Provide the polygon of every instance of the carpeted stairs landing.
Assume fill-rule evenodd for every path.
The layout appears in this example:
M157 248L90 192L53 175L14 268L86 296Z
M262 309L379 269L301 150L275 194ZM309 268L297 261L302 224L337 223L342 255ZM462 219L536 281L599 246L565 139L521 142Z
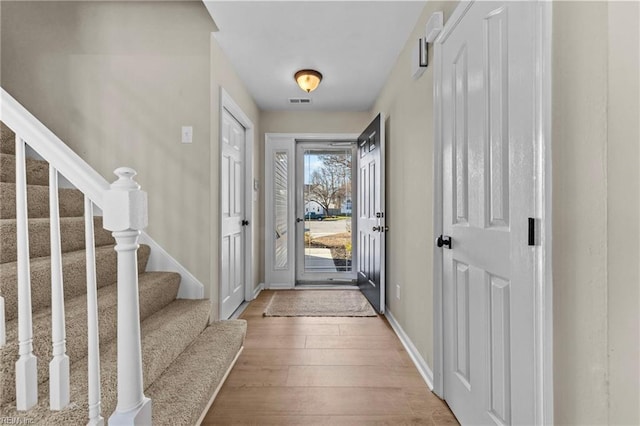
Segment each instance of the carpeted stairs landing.
M87 424L87 327L83 198L79 190L59 189L66 324L67 351L71 364L71 405L62 411L49 411L48 365L52 357L51 334L51 304L48 184L48 163L29 158L27 165L29 232L33 318L34 352L38 359L39 404L28 412L17 412L15 408L15 363L18 358L15 187L15 135L0 122L0 294L5 298L7 345L0 350L0 418L22 418L25 424L82 425ZM243 320L216 322L208 326L210 304L208 300L176 300L180 279L178 274L166 272L142 272L139 276L139 289L145 395L153 400L153 425L192 425L196 423L242 346L247 323ZM95 217L95 233L100 343L102 415L107 420L117 403L116 334L117 303L115 242L109 232L103 229L101 217ZM138 271L145 271L150 252L149 246L141 245L138 254Z

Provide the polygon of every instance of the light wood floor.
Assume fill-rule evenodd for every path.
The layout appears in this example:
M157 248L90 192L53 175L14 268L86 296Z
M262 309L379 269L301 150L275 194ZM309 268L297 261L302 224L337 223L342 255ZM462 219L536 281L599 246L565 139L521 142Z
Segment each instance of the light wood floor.
M447 405L430 392L395 334L385 319L381 316L373 318L263 317L262 313L274 292L265 290L249 306L241 317L249 321L244 350L204 420L203 425L225 424L278 425L324 425L329 424L352 425L442 425L457 424Z

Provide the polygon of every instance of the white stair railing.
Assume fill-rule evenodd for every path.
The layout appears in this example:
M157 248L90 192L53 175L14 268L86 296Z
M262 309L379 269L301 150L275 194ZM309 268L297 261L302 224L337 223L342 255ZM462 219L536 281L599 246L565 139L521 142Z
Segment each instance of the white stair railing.
M116 241L117 261L118 314L117 331L118 400L116 409L109 420L109 424L146 425L151 423L151 401L143 395L143 385L138 290L137 252L139 232L147 226L147 195L133 179L136 173L133 169L120 168L115 171L118 179L111 185L4 90L0 87L0 120L16 134L16 209L18 292L18 330L19 358L16 364L16 406L18 410L28 410L38 403L37 360L33 353L33 336L30 271L26 166L26 144L50 164L50 202L51 294L53 358L50 363L50 410L61 410L69 405L69 359L66 353L64 299L58 194L58 173L85 195L84 207L87 286L88 360L88 425L104 425L104 420L101 414L98 310L93 221L93 205L103 210L103 227L111 231ZM6 344L4 298L0 296L0 348Z

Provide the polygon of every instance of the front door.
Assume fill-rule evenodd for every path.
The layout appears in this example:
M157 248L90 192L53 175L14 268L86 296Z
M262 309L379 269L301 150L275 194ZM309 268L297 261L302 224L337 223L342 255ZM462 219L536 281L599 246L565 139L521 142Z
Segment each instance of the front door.
M385 180L384 155L385 149L384 118L383 114L379 114L360 136L357 143L358 183L357 227L358 237L358 270L357 277L359 288L378 312L384 313L385 307L385 233L387 229L385 223Z
M355 143L351 141L316 141L312 142L298 141L296 145L296 231L296 282L303 284L342 284L353 285L355 276L352 258L356 252L352 210L353 204L353 160Z
M444 397L462 424L534 424L535 418L534 299L534 252L528 241L528 216L535 217L534 156L536 67L535 67L536 2L476 2L459 6L463 12L446 30L442 46L442 63L443 235L438 243L443 250L444 374Z
M244 300L245 271L244 262L245 227L249 224L245 219L245 186L244 182L245 172L245 128L224 108L222 115L221 184L222 236L221 259L221 292L220 296L221 306L220 318L228 319Z

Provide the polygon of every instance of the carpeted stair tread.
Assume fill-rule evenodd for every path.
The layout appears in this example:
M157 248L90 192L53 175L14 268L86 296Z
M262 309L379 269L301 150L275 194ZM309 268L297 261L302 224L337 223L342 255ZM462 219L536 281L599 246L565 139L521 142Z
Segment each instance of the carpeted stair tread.
M162 425L173 426L183 425L187 426L194 425L209 402L213 393L221 382L235 357L243 345L247 325L245 320L231 320L213 323L193 342L145 392L145 395L153 400L152 422L154 426Z
M27 203L28 217L33 218L44 218L49 217L49 187L41 185L27 185ZM78 189L59 188L59 209L60 217L76 217L84 215L84 196ZM16 218L16 184L8 182L0 182L0 219Z
M26 170L27 184L34 185L48 185L49 181L49 165L46 161L27 158L26 161ZM16 157L11 154L0 153L0 181L5 182L11 182L15 183L16 175Z
M181 278L179 274L167 272L150 272L139 275L140 319L144 320L168 305L176 298ZM86 294L65 301L65 321L67 354L72 364L87 357L87 323ZM0 404L15 400L15 362L18 358L18 320L7 322L7 345L0 350ZM42 383L49 379L48 364L52 357L51 328L51 308L46 308L33 314L33 349L38 361L38 382ZM98 309L101 347L106 348L116 338L117 300L117 285L113 284L98 289Z
M145 388L162 374L166 369L190 344L205 328L209 318L210 300L176 300L141 323L142 339L142 351L144 370ZM39 425L85 425L87 421L87 359L76 362L71 370L71 405L60 411L48 411L48 384L42 384L39 388L39 398L37 406L26 412L16 411L14 402L0 407L0 417L20 417ZM102 416L107 419L115 408L117 400L117 353L115 344L102 350L100 355Z
M5 123L0 122L0 153L15 154L15 133L4 124Z
M70 299L82 294L86 293L86 251L82 250L62 254L64 292L65 299ZM30 267L31 277L32 311L36 312L41 309L49 307L51 303L51 262L49 256L31 259ZM0 264L0 293L5 299L5 317L7 321L17 318L17 262ZM113 246L102 246L95 249L97 285L99 288L117 282L117 262L116 253ZM149 246L141 244L138 253L138 271L145 271L150 252Z
M60 219L61 247L63 253L81 250L85 249L85 238L84 217L64 217ZM29 240L30 258L50 256L50 218L30 218L29 223ZM0 250L0 263L15 262L17 258L16 243L17 245L16 219L0 219L0 239L2 250ZM114 245L115 241L110 232L102 228L102 217L96 216L94 220L94 237L96 246Z

